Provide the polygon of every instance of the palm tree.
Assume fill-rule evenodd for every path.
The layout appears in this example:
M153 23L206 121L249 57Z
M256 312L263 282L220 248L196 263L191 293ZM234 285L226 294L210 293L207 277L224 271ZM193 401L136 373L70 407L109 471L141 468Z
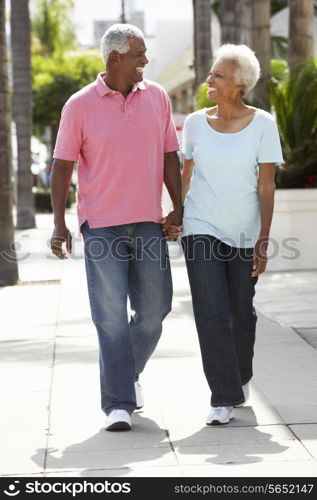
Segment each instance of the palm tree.
M255 52L261 67L261 77L251 96L258 100L260 105L267 109L269 108L269 103L267 85L270 79L271 73L270 65L271 53L270 26L270 0L241 0L241 42L246 44Z
M220 5L221 32L222 44L228 43L239 44L240 42L240 2L236 0L221 0Z
M209 72L212 57L211 36L211 7L210 0L193 0L194 33L194 57L195 79L195 89L203 82L204 82Z
M14 232L12 212L13 201L12 170L11 141L11 124L9 99L8 76L5 25L5 0L0 0L0 285L14 285L18 280L18 271L14 247Z
M296 63L308 58L313 57L314 47L313 31L314 13L314 0L289 0L289 27L288 60L289 66L293 66Z
M18 165L17 188L17 223L16 225L18 229L26 229L35 227L35 217L34 196L32 190L33 179L31 169L31 145L32 123L32 111L31 98L32 94L31 83L31 40L29 10L28 0L11 0L11 42L13 73L13 117L16 124L17 138Z

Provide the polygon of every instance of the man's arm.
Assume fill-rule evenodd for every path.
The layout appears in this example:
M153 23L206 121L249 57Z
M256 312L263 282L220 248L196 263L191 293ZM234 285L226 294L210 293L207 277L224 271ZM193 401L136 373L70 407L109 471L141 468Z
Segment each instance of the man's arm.
M51 240L51 247L53 254L63 260L67 258L67 256L62 247L63 242L66 242L66 249L68 253L71 253L72 248L71 235L65 223L65 211L70 184L74 165L74 161L68 161L60 159L54 159L53 163L51 179L51 199L54 216L54 229Z
M173 209L168 215L163 225L163 229L165 233L170 225L181 226L182 220L183 211L182 196L182 190L180 168L180 164L178 155L176 151L172 152L164 153L164 182L171 198L173 205ZM181 231L179 229L179 234ZM176 238L172 238L173 240Z
M269 236L273 214L274 204L275 184L274 180L275 174L275 163L261 163L259 166L259 176L258 189L260 205L260 210L261 226L259 238L254 248L253 267L253 271L251 275L254 277L259 275L265 271L267 263L267 248L269 240Z

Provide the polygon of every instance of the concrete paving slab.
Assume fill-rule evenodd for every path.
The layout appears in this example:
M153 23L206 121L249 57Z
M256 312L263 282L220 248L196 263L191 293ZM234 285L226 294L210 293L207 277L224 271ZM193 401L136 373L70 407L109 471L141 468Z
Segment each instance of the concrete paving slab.
M0 467L1 475L13 475L38 473L44 470L44 464L46 444L46 436L44 432L23 431L17 430L10 432L0 433L0 445L1 449L0 462ZM36 453L37 459L37 463L32 459Z
M2 316L1 321L2 325L0 337L1 340L12 340L22 338L31 338L39 336L39 330L43 329L43 335L48 336L52 336L54 331L58 306L59 286L55 284L51 285L17 285L13 287L4 287L0 288L1 311ZM46 302L50 307L43 306L43 296Z
M317 328L307 328L305 329L296 329L296 331L300 336L302 338L311 346L315 349L317 349ZM317 304L317 299L316 302Z
M240 444L256 442L267 442L272 441L276 442L288 440L293 441L297 438L293 434L286 425L277 425L266 425L251 427L235 427L234 425L228 426L206 426L200 429L196 427L191 427L186 429L182 428L174 428L169 431L170 439L176 447L179 443L187 447L192 446L200 446L235 444Z
M23 340L12 342L1 342L2 352L1 357L3 360L0 369L0 393L20 392L37 392L48 391L50 387L51 377L51 367L54 345L52 340L48 339L46 341L32 340Z
M186 439L183 444L176 445L175 451L177 458L182 465L214 463L247 463L272 461L276 462L281 461L304 460L311 461L312 459L310 455L299 441L281 440L278 442L268 440L266 441L257 441L241 443L220 444L205 446L186 446Z
M109 478L114 477L182 477L182 467L175 465L170 465L168 466L152 467L152 466L143 468L135 467L131 470L129 467L118 469L103 469L91 470L77 471L57 473L46 473L46 477L84 477L107 477Z
M43 431L48 429L48 419L49 415L48 411L49 399L49 391L44 391L41 392L1 393L1 400L0 425L0 432L8 432L11 437L14 437L13 432L19 430L21 439L22 431L29 431L25 433L28 437L30 431Z
M82 470L103 469L118 469L127 467L133 469L137 467L144 468L156 466L161 466L178 465L175 455L171 450L170 445L167 444L164 446L153 448L144 448L125 450L123 454L122 450L105 450L101 451L97 450L81 452L76 452L76 445L66 451L58 450L49 450L47 458L47 472L67 470L69 471L78 469Z
M77 452L113 450L145 449L150 448L166 447L169 442L168 438L164 429L157 428L156 424L152 421L150 426L143 421L149 419L143 419L139 424L137 419L133 415L133 431L125 433L111 433L104 430L104 425L97 434L90 434L86 428L81 434L76 429L69 433L52 433L49 437L49 447L53 449L67 450L76 447Z
M290 428L296 436L302 443L304 447L305 447L315 460L317 460L317 423L315 424L305 424L291 425Z
M98 344L97 335L91 336L82 336L79 342L77 337L70 336L56 338L55 363L56 367L62 366L66 366L68 369L74 367L81 368L87 364L92 364L98 367Z
M266 273L260 277L257 287L255 302L257 309L283 326L288 326L301 328L317 327L317 315L316 311L317 291L317 281L316 277L317 273L313 271L298 271L296 272Z
M166 427L170 430L175 429L185 429L192 426L199 428L205 427L205 420L210 408L210 391L205 379L199 358L174 359L172 365L163 359L155 359L148 365L148 372L156 391ZM229 425L240 426L251 426L284 423L280 416L258 390L251 384L250 400L245 408L235 409L235 420Z
M199 464L187 466L182 465L181 467L184 477L208 477L212 478L223 477L280 477L308 477L306 478L316 477L317 471L317 463L312 461L282 461L266 462L261 461L254 463L236 464L238 463L221 465L217 464L203 465ZM307 482L309 484L309 478Z

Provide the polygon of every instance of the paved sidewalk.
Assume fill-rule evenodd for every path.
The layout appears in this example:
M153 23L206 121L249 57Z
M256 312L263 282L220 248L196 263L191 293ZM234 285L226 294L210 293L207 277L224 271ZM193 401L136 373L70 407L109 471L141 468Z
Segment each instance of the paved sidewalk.
M73 259L64 262L50 258L46 243L50 236L52 220L51 215L37 215L37 229L17 233L17 240L20 244L20 277L23 284L13 287L0 288L1 320L1 347L0 388L2 404L0 415L0 474L4 476L18 475L55 477L78 476L85 477L144 476L275 477L291 476L317 477L317 396L315 388L317 376L317 350L293 329L309 331L313 340L317 327L316 308L317 286L317 271L296 273L268 273L260 279L257 289L257 306L259 314L255 360L255 375L252 383L250 403L245 407L235 410L235 420L223 427L205 427L205 420L209 407L209 391L203 374L191 306L190 294L184 262L175 243L170 246L174 286L173 310L164 323L164 330L158 347L142 377L146 401L143 411L133 413L133 431L125 433L107 433L104 429L104 419L99 407L99 390L97 340L90 317L81 241L76 239ZM76 218L72 210L68 217L70 228L76 232Z

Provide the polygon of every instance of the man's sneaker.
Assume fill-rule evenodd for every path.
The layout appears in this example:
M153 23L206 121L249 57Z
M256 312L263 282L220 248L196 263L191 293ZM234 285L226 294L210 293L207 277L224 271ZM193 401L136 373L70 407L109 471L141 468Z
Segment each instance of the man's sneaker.
M249 383L246 384L242 386L242 387L245 399L246 400L242 403L238 405L233 406L237 408L245 406L246 403L249 398Z
M230 420L234 418L233 413L233 407L231 406L229 407L212 407L210 412L207 417L206 424L209 425L220 425L224 424L229 423Z
M131 430L131 419L130 415L126 410L122 409L113 409L109 414L106 419L106 430L109 431L122 431Z
M136 381L134 385L135 386L136 402L137 409L141 409L143 407L144 403L144 399L143 394L142 387L138 381Z

